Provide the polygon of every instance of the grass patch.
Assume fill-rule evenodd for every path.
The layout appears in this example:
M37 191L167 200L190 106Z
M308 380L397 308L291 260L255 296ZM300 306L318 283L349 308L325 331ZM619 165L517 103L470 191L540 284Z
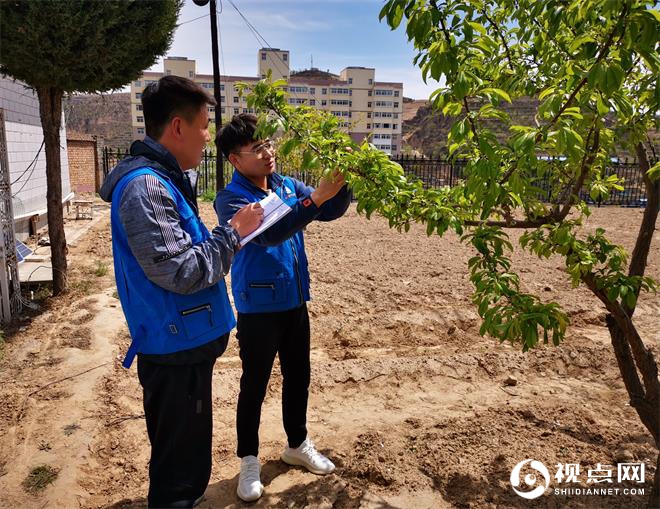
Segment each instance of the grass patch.
M207 202L213 202L215 199L216 195L216 191L212 189L207 189L200 197L201 200Z
M91 291L93 284L91 280L83 280L74 281L70 283L70 289L83 294L87 294Z
M98 259L94 273L97 277L102 277L106 275L108 271L108 265L103 262L99 260Z
M41 491L56 480L60 470L48 465L42 465L32 469L22 484L25 491L31 494L35 494Z

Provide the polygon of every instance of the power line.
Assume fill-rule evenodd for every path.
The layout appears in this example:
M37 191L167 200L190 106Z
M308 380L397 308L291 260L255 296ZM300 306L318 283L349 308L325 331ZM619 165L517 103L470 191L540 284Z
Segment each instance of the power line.
M206 14L186 21L180 23L176 25L176 27L180 27L181 26L198 20L206 17L210 16L210 14Z
M16 184L29 170L30 172L25 181L19 189L12 193L12 197L15 197L26 185L29 181L33 173L37 166L37 161L42 149L43 149L45 143L45 139L44 139L37 153L32 161L19 177L10 184L10 186Z
M228 0L229 2L246 24L255 37L258 43L264 45L269 49L274 49L265 39L258 30L247 18L238 8L232 0ZM277 65L277 61L273 60L277 69L282 75L286 76L289 74L281 71L283 70ZM284 62L279 54L275 53L276 57L286 68L288 66ZM299 97L294 91L293 94L295 98ZM288 93L292 93L290 89Z

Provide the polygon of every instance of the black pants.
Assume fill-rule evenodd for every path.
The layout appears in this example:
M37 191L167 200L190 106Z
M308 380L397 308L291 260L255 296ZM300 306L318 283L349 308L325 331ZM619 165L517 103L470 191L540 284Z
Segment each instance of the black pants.
M138 356L138 377L143 388L144 406L148 434L151 445L151 455L149 467L150 480L148 498L149 508L168 507L193 507L193 502L204 493L209 481L211 471L212 411L211 382L215 357L190 364L177 365L156 363L142 356Z
M283 422L290 447L297 447L307 438L306 417L310 376L310 328L306 303L302 307L283 312L238 314L237 336L239 344L242 364L242 372L237 410L237 435L238 439L237 456L258 455L259 440L258 433L262 406L275 357L278 353L283 377L282 406Z

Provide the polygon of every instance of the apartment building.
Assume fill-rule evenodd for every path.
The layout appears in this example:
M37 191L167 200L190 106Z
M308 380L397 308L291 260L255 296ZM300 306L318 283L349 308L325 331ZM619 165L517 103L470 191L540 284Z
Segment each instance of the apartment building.
M294 105L309 105L332 113L338 118L342 127L357 143L368 137L377 148L395 156L401 152L403 98L403 84L398 82L381 82L375 80L375 69L366 67L346 67L337 75L314 68L297 72L290 70L290 51L273 48L262 48L257 52L257 76L220 76L221 102L223 122L229 121L234 114L252 112L247 106L246 97L239 97L234 87L236 82L254 83L267 75L270 69L274 80L282 78L288 81L289 102ZM138 79L131 83L131 108L133 135L135 139L144 137L144 119L140 100L144 87L166 75L176 75L193 79L213 95L213 76L196 73L196 62L183 57L166 57L163 72L146 72ZM212 106L208 112L214 113Z

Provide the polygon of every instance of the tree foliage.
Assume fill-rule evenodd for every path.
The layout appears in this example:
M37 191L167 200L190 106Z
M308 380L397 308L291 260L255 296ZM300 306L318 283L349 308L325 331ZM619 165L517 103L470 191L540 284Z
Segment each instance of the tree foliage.
M660 387L656 360L631 321L640 292L656 291L656 283L644 274L660 204L660 166L648 133L658 129L660 105L659 13L651 0L505 0L498 2L486 0L388 0L379 14L394 30L402 24L418 52L414 60L425 80L431 78L442 84L429 98L436 110L455 118L447 139L450 155L466 159L465 178L452 188L424 189L420 181L406 179L400 167L366 141L359 147L340 129L336 117L307 107L294 108L288 105L283 82L254 84L247 104L262 111L259 135L265 137L284 132L280 151L300 150L304 166L324 171L340 168L358 200L358 210L369 216L375 211L387 218L391 227L406 231L412 221L425 224L429 235L453 230L476 250L468 265L474 287L473 300L482 319L481 333L520 344L524 352L542 342L558 344L565 336L568 319L558 304L521 291L520 280L509 258L513 249L505 230L509 228L525 228L520 247L539 257L560 256L573 286L585 284L604 305L615 355L632 404L660 446ZM616 147L623 147L637 156L648 201L631 255L608 239L604 228L588 233L581 228L590 211L580 192L587 191L593 200L606 199L611 191L623 192L627 184L609 170ZM523 96L538 98L534 125L515 125L500 105ZM483 120L496 118L507 124L508 136L499 140ZM539 199L539 182L550 182L548 199ZM656 476L652 503L660 503L660 476Z
M101 92L119 88L136 78L169 48L182 0L155 0L147 1L125 0L65 0L15 1L3 0L0 4L0 72L25 82L36 91L39 101L41 122L45 140L48 223L53 273L53 293L57 295L65 290L67 277L66 242L63 223L60 148L60 133L63 94L75 92Z
M154 64L159 56L165 53L171 43L182 0L156 0L145 2L130 0L67 0L13 1L3 0L0 5L0 71L27 83L33 87L52 87L68 92L98 92L121 88Z

